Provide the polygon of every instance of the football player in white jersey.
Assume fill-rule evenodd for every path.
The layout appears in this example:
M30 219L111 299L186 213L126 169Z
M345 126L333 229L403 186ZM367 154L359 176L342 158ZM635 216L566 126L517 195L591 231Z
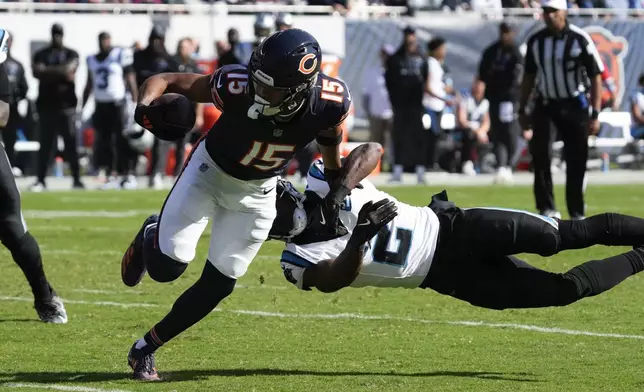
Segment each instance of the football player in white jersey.
M109 33L103 32L98 35L99 53L87 57L88 76L83 95L83 109L93 92L95 103L95 111L92 117L93 126L97 134L95 149L95 163L98 168L106 171L111 176L114 167L119 178L113 177L105 184L105 188L118 188L131 189L136 188L136 180L131 173L132 151L126 138L123 133L128 123L128 116L131 116L128 109L127 96L129 94L133 102L136 102L138 93L133 65L133 54L130 48L113 47Z
M302 195L283 179L278 186L277 215L269 237L287 242L280 262L286 279L302 290L318 289L323 292L333 292L348 286L355 287L371 286L386 287L428 288L481 307L496 309L565 306L585 297L596 295L613 287L628 277L644 270L644 219L612 213L601 214L579 221L553 219L522 211L490 208L474 208L462 209L449 202L445 191L435 195L427 208L410 206L377 189L364 178L376 167L382 151L377 143L368 143L355 149L344 162L341 179L351 184L361 181L362 188L352 190L338 216L347 233L335 238L323 238L316 233L329 232L323 228L326 218L324 208L319 202L327 191L322 162L318 160L309 170L306 192ZM564 273L551 273L532 266L511 255L519 253L530 253L549 256L564 250L585 248L596 244L633 246L633 250L602 260L588 261Z

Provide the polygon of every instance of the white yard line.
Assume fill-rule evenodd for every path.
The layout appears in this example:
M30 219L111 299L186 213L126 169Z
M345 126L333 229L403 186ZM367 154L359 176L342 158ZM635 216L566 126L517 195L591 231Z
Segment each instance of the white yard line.
M85 217L90 218L121 218L143 216L158 213L158 210L135 210L115 211L93 210L24 210L23 215L28 219L40 219L63 218Z
M106 389L96 388L76 386L70 386L55 384L29 383L16 383L11 382L7 383L0 384L0 387L7 388L12 388L16 389L21 388L37 389L48 390L71 391L80 392L131 392L126 390Z
M107 232L111 233L120 232L118 233L127 232L132 233L133 237L139 229L133 225L130 227L108 226L101 226L91 225L85 226L55 225L57 224L48 225L44 224L36 225L29 224L28 228L33 231L62 232L73 232L77 233L82 232L96 232L103 233Z
M127 308L143 307L144 308L151 308L161 306L157 304L143 303L126 303L107 301L94 301L74 300L62 299L65 304L99 305L100 306L109 306ZM29 302L33 302L33 298L21 297L4 296L0 296L0 301L12 301Z
M625 339L629 339L644 340L644 335L637 335L593 332L591 331L566 329L555 327L545 327L527 324L507 323L495 323L491 322L467 320L457 321L444 321L392 316L390 315L366 315L354 313L322 314L304 314L228 309L214 309L217 311L261 317L293 318L306 319L342 319L365 320L381 320L431 324L478 327L483 327L495 329L505 329L526 330L534 332L580 336ZM99 301L63 300L65 303L91 305L120 307L124 308L143 307L151 308L161 306L157 304L141 303L126 303ZM18 297L0 296L0 301L19 301L30 302L34 299L25 297Z
M131 290L131 289L120 291L112 290L92 289L88 289L80 288L78 289L73 289L70 291L74 292L94 294L103 294L107 295L120 294L134 294L139 295L144 293L143 291L135 290Z
M45 246L41 246L42 250L42 253L46 254L65 255L84 255L107 256L114 256L123 257L123 251L111 250L90 250L68 249L50 249Z

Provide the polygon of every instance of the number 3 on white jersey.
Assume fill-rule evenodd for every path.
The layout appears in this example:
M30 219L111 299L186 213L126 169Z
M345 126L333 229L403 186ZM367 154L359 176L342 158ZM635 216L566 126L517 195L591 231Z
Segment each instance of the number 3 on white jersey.
M291 153L295 150L295 145L288 145L272 144L255 141L249 151L240 162L242 165L247 166L251 164L253 160L257 159L264 144L266 144L265 152L259 160L267 163L271 163L270 165L256 164L252 165L259 170L266 171L274 169L282 165L286 159L274 156L277 153Z

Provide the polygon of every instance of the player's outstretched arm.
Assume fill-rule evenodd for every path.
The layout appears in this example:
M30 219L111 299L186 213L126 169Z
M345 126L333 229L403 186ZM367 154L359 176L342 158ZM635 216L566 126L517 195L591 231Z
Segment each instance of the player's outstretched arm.
M306 269L303 280L303 287L314 287L325 293L334 292L350 285L358 276L362 263L366 243L377 234L379 230L393 220L397 214L397 208L395 203L386 198L375 203L370 201L364 205L360 211L357 224L344 250L336 259L322 261L316 265Z
M350 189L354 189L361 181L369 176L377 167L382 157L383 149L379 143L373 142L369 142L361 145L356 148L344 159L340 173L339 178L340 183Z
M325 199L325 204L330 205L339 205L344 202L346 196L350 194L351 190L359 186L359 183L369 175L377 166L382 156L383 152L382 146L378 143L370 142L361 145L353 150L344 160L342 164L342 168L338 170L333 181L334 185ZM324 161L325 167L325 177L328 173L326 167L326 161Z
M193 102L209 103L212 102L212 95L210 85L210 75L204 75L193 73L161 73L148 78L142 85L139 91L138 104L148 105L155 99L166 93L175 93L183 95Z

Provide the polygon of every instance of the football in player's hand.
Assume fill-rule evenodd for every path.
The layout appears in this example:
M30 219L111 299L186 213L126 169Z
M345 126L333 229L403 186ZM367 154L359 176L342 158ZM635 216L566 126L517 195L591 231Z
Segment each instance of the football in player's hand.
M169 93L163 95L151 102L150 106L158 106L163 109L162 120L168 125L174 126L186 129L186 132L192 130L196 119L194 104L184 96L179 94Z
M134 118L139 125L147 129L160 139L168 141L174 141L182 139L187 133L193 129L196 117L194 106L186 97L178 94L164 94L150 103L149 105L141 104L137 105Z

